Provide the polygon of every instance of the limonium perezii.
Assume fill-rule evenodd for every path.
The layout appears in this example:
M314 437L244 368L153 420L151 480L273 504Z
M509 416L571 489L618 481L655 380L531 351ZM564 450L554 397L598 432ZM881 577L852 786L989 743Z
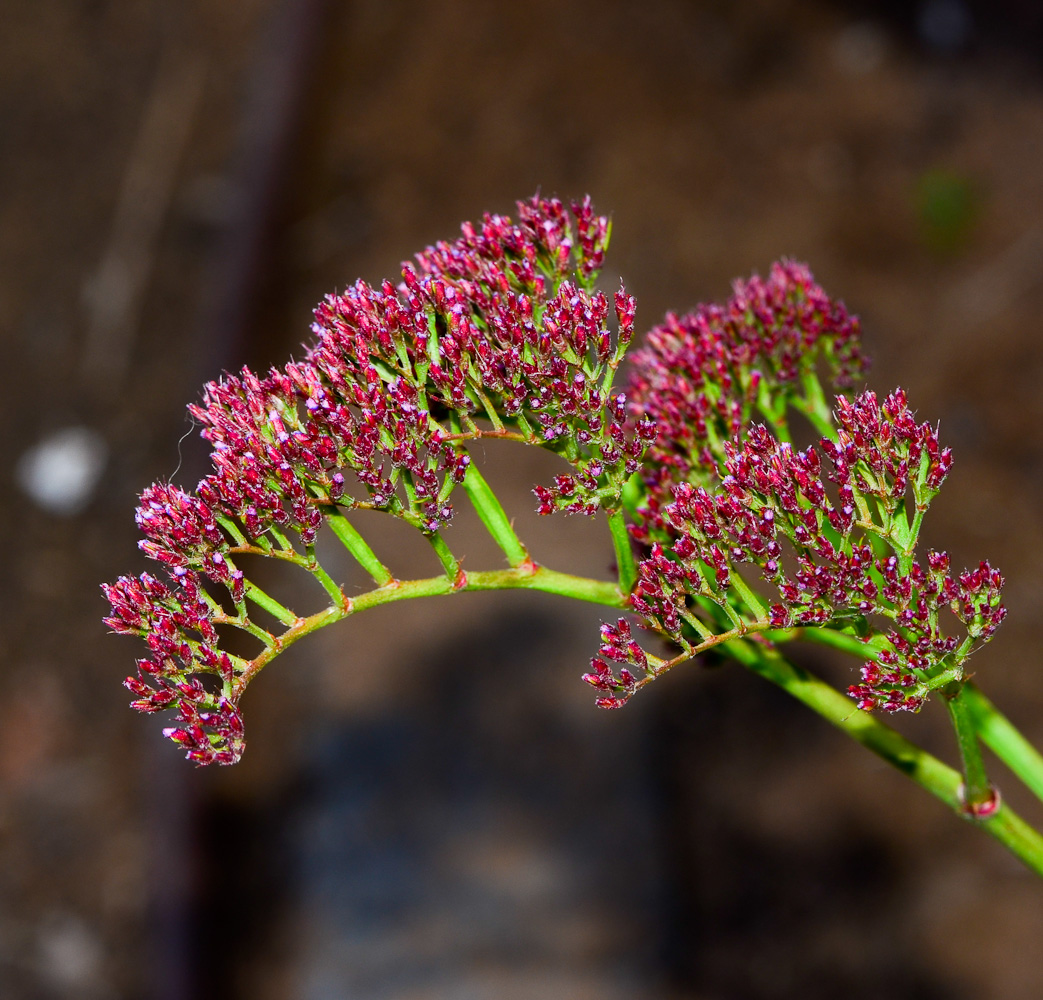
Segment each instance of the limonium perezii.
M139 712L171 714L164 733L198 764L235 764L245 748L241 703L247 685L285 648L310 633L382 603L473 590L533 588L613 609L584 680L596 689L597 705L614 709L672 667L713 650L778 684L994 834L1031 866L1043 872L1043 840L1004 806L986 776L978 742L985 742L1043 796L1043 762L969 680L967 661L1003 621L1002 576L988 561L958 572L946 553L919 545L922 521L953 463L936 426L918 419L902 388L882 394L858 387L867 371L859 321L820 287L804 264L782 259L762 277L736 282L728 302L668 316L636 344L636 302L623 286L608 293L597 286L612 227L587 198L570 204L538 195L518 203L515 217L487 215L404 264L397 281L359 282L327 297L314 311L313 339L300 358L261 375L245 368L208 384L191 411L211 449L213 468L192 490L161 482L144 490L137 511L142 550L159 568L105 585L113 631L141 636L149 648L125 683ZM548 566L531 554L478 466L484 438L549 449L560 458L561 472L532 487L541 515L580 514L604 518L614 571L597 580ZM358 510L378 510L411 526L428 541L442 569L436 576L396 578L351 520ZM867 713L918 710L934 692L945 702L956 730L962 770L948 768ZM268 593L239 568L244 556L280 560L316 580L327 598L322 609L302 615ZM781 647L797 639L827 644L857 658L846 696L783 657ZM454 509L464 498L504 554L500 566L467 568L451 545ZM320 531L341 541L369 582L349 586L332 578L316 552ZM236 629L252 638L255 654L235 653L225 638Z

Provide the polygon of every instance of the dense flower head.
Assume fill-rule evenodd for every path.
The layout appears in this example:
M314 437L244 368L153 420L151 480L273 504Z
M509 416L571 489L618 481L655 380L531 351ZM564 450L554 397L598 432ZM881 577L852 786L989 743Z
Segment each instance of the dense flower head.
M320 340L312 355L327 352L340 364L363 347L371 364L392 370L421 386L429 409L455 413L460 437L476 433L474 421L490 421L492 431L549 447L573 465L573 472L536 491L542 514L558 509L591 514L601 507L617 505L621 484L638 469L646 444L656 433L650 420L630 430L624 394L611 391L612 378L634 334L635 302L622 288L611 298L592 290L608 243L609 221L595 214L588 197L567 209L559 200L537 197L518 204L518 220L487 214L480 225L464 224L460 239L440 242L404 265L396 318L384 339L358 338L357 331L382 326L360 294L328 298L315 314ZM614 314L617 335L610 333L609 315Z
M648 510L636 533L653 541L640 565L630 604L649 626L687 650L697 651L707 629L697 616L717 607L721 621L731 617L740 636L744 631L859 624L870 660L862 667L862 682L850 690L862 708L917 710L934 687L962 676L962 664L975 646L988 639L1006 614L999 595L1003 577L987 563L954 577L946 553L927 552L926 568L914 557L918 522L951 468L951 453L939 445L937 430L914 419L903 391L898 390L880 404L873 392L836 400L837 435L803 451L777 439L762 425L754 425L743 438L726 443L723 477L715 489L686 482L673 485L671 503ZM604 636L599 658L586 680L601 692L601 703L619 703L657 670L635 656L629 645ZM773 596L765 599L752 591L742 577L745 567L753 568ZM941 612L948 610L951 625L962 624L964 636L953 635ZM627 664L616 677L604 660Z
M145 489L137 513L142 551L165 566L169 585L148 574L105 587L113 609L110 626L145 636L154 654L128 682L139 710L175 709L178 723L165 732L197 762L227 762L241 753L242 731L237 702L250 675L250 662L220 652L215 622L250 632L270 655L280 640L251 619L246 600L259 600L234 562L241 552L275 555L314 570L314 543L325 518L359 507L386 511L430 535L447 525L453 516L452 494L470 467L466 444L487 435L542 445L562 455L572 469L536 491L541 511L593 512L619 506L622 485L637 469L656 428L651 420L631 421L624 394L612 390L613 377L634 334L635 300L622 288L612 296L593 289L608 245L610 222L595 212L588 198L570 205L540 195L518 204L517 219L487 214L479 225L464 223L459 239L437 243L403 266L401 284L361 282L328 297L315 309L314 340L303 359L259 375L247 368L207 384L200 402L189 409L212 448L213 471L191 491L162 482ZM347 601L330 580L325 585L335 606ZM293 627L295 615L284 609L282 625Z
M138 675L128 677L123 684L136 696L131 707L146 714L175 708L177 725L164 730L164 734L185 748L188 758L200 764L238 762L244 746L242 721L237 706L230 697L236 669L231 656L219 649L213 604L205 594L198 574L178 566L170 575L170 586L147 572L136 578L124 577L102 588L112 607L112 614L104 620L117 633L143 636L150 647L150 657L138 660ZM206 676L213 683L203 683Z
M785 260L773 264L767 280L756 276L735 283L732 296L724 306L709 303L681 317L671 314L648 334L645 346L634 354L630 386L631 408L635 418L651 418L661 430L657 441L646 456L644 473L654 500L668 502L670 485L685 479L711 483L717 477L725 443L747 430L758 411L762 417L781 415L790 400L800 400L804 391L803 379L824 365L828 376L838 388L847 386L864 373L867 362L860 345L860 323L842 304L829 298L802 263Z
M452 444L419 403L417 388L401 378L383 382L373 367L354 369L345 362L338 365L315 352L308 362L292 363L260 380L248 370L207 386L203 405L190 408L212 444L217 473L202 482L199 491L239 518L253 538L273 527L295 527L305 544L313 542L329 504L372 507L390 511L432 531L451 517L445 498L463 477L469 460L461 448ZM363 486L363 499L345 493L345 470ZM409 491L398 489L407 480Z

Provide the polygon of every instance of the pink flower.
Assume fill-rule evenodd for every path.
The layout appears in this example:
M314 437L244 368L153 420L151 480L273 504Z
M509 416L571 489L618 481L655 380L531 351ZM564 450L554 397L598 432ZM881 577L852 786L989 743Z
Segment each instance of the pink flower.
M682 481L672 487L670 504L652 507L635 534L655 539L640 565L630 604L650 626L686 649L698 649L692 621L698 606L720 608L722 621L740 609L750 625L760 629L811 626L839 627L861 621L868 660L851 692L862 708L917 710L933 687L950 679L975 646L988 639L1007 613L1000 601L1001 575L986 563L955 579L949 575L949 556L928 551L926 571L916 560L912 518L922 516L951 466L951 452L940 447L935 428L915 421L901 389L879 404L874 393L866 391L853 400L837 397L838 439L823 438L818 447L799 451L772 436L763 425L754 425L744 438L725 443L723 477L715 489ZM732 583L747 566L778 594L762 618ZM633 670L615 680L603 664L585 679L601 691L610 691L619 703L635 690ZM601 658L644 667L626 646L611 641L600 649ZM938 616L945 607L966 628L963 637L948 634Z

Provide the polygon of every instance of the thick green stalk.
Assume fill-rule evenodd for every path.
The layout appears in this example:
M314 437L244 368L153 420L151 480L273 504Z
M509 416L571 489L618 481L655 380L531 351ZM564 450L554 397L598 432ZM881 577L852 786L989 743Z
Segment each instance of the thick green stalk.
M379 559L348 519L339 513L326 514L326 522L335 535L378 585L386 585L394 579L393 574Z
M626 594L630 593L637 579L637 572L632 545L623 510L618 508L608 513L608 522L613 543L618 571L619 585L621 591Z
M987 777L976 730L969 710L962 694L962 684L954 682L941 692L950 716L956 736L963 767L964 783L961 789L961 797L967 809L974 813L989 807L995 800L995 793Z
M755 618L764 621L768 619L768 612L760 598L752 590L739 573L732 572L730 580L731 585Z
M965 683L964 688L964 700L979 737L1039 799L1043 802L1043 757L1021 733L991 702L973 683Z
M247 580L245 584L245 596L254 603L274 617L284 625L293 626L299 618L292 611L273 598L251 581Z
M983 743L998 756L1037 798L1043 801L1043 756L972 682L963 684L963 700L978 736ZM769 633L770 638L777 641L801 639L831 646L853 655L868 658L872 652L872 646L851 635L827 628L802 628Z
M987 816L976 816L967 810L961 794L963 779L959 773L909 741L871 715L856 708L850 699L807 671L786 661L777 651L755 647L751 642L731 642L724 648L750 670L777 685L909 777L947 805L963 818L970 820L998 840L1037 874L1043 876L1043 837L1002 802Z
M465 474L462 485L481 521L504 553L510 565L516 568L529 560L529 554L515 532L511 522L499 501L478 469L475 462L471 461Z

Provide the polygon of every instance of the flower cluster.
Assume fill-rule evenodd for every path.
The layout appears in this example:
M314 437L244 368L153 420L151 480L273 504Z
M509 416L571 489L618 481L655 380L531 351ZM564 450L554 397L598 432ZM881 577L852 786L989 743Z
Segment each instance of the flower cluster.
M541 514L559 510L592 514L600 508L618 506L621 484L638 469L647 443L657 436L653 420L639 420L633 433L628 427L625 395L611 392L613 377L634 335L635 302L622 288L612 299L619 334L613 339L608 327L609 300L603 293L591 291L608 245L608 221L594 213L589 198L572 205L570 214L559 201L537 198L518 204L519 222L500 216L486 216L480 228L465 223L458 241L440 243L417 257L417 268L404 265L403 278L413 313L435 318L419 330L415 354L424 359L428 398L460 414L465 424L471 418L488 418L496 431L559 451L573 467L574 473L557 477L552 487L536 487Z
M873 392L837 400L837 439L824 438L818 447L798 451L756 424L742 440L725 444L724 476L716 491L685 482L673 486L671 503L655 511L639 533L656 539L642 562L630 605L651 625L693 655L721 639L708 631L706 618L734 626L734 635L801 626L859 627L871 658L862 668L862 683L850 688L860 707L916 710L934 688L962 676L962 665L975 644L987 640L1006 614L999 596L1002 577L986 563L953 579L946 553L928 552L926 570L914 558L920 520L951 467L951 452L940 447L936 430L916 422L900 389L880 404ZM658 668L639 658L615 626L604 633L600 656L586 680L600 691L603 703L620 704L636 688L635 667L649 680ZM742 579L742 566L753 566L778 597L769 607ZM948 635L939 614L946 607L964 627L964 638ZM616 678L603 660L627 664ZM831 468L824 474L820 450ZM883 632L874 626L877 619L887 623Z
M595 214L588 198L567 210L557 199L536 198L518 204L519 219L487 214L479 227L466 223L458 240L438 243L403 266L403 287L396 289L386 282L379 292L361 281L342 295L331 295L316 310L317 343L308 357L342 393L350 387L370 387L373 392L401 397L390 408L424 416L406 443L410 453L436 454L448 438L457 442L480 436L510 437L558 450L574 467L574 474L559 476L552 487L539 487L540 510L594 513L599 507L617 505L622 482L637 470L647 441L654 437L654 424L642 420L634 434L626 426L625 397L611 392L612 377L634 334L634 300L621 289L613 298L619 336L613 338L608 328L609 300L603 293L591 291L608 243L608 222ZM435 521L444 521L452 511L440 493L430 513ZM450 413L449 434L431 415ZM377 490L376 505L391 493ZM360 399L362 412L373 409Z
M187 757L199 764L238 762L243 749L243 723L236 704L230 697L236 669L232 656L218 649L213 606L195 572L179 567L172 572L176 590L146 572L138 578L122 577L115 583L102 587L113 611L104 621L117 633L143 636L150 647L151 658L138 660L138 677L128 677L124 684L136 697L132 707L147 714L175 708L177 725L164 730L164 735L185 748ZM218 678L218 685L205 686L199 675L204 670Z
M481 574L481 585L530 586L541 568L528 559L505 514L469 461L467 443L493 437L547 447L567 461L569 470L535 489L540 513L609 511L621 582L582 590L616 605L623 591L633 611L682 650L672 661L644 652L626 618L602 627L600 651L584 679L599 691L598 705L614 707L679 660L758 632L773 638L806 625L844 630L865 640L866 660L852 694L863 708L917 709L930 691L963 677L963 662L1003 619L1000 574L989 565L953 576L945 552L915 556L921 519L952 464L930 425L916 422L900 389L880 404L873 393L838 398L831 414L817 376L845 386L864 371L857 320L825 295L802 264L779 262L767 278L738 282L726 306L708 306L654 328L636 360L628 395L613 389L616 374L634 335L635 302L623 288L610 297L595 289L611 228L586 199L570 206L538 196L518 204L517 219L491 214L403 265L401 283L355 284L319 304L306 357L260 376L247 369L208 384L191 412L212 448L213 470L191 491L161 482L144 490L136 517L146 555L162 564L163 578L147 573L105 585L113 631L145 637L151 651L125 683L138 711L176 713L165 734L198 763L234 763L244 750L239 698L256 672L299 636L365 606L401 597L401 588L344 515L359 508L386 511L425 533L438 553L447 578L412 582L427 594L470 585L440 532L452 519L454 490L461 484L511 562L511 569ZM325 590L330 606L304 619L260 590L235 564L242 554L276 557L307 570ZM317 561L314 542L326 522L377 584L364 601L349 599ZM818 446L799 451L789 443L788 410L801 411L824 435ZM240 629L263 647L251 661L222 649L221 629ZM624 509L641 559L625 548Z
M614 624L602 624L600 655L592 659L590 671L582 679L600 692L595 702L599 708L613 709L621 707L637 689L640 682L655 677L654 662L634 638L630 624L625 618L621 618ZM615 673L606 660L625 664Z
M789 260L773 264L766 280L755 276L735 283L733 295L725 305L702 305L682 318L671 314L648 334L646 346L636 352L630 384L631 410L636 418L651 418L660 429L658 441L648 452L643 466L651 503L668 502L671 484L683 481L715 482L724 454L724 444L745 431L756 413L776 427L784 421L786 405L811 406L806 390L822 361L835 385L843 388L862 375L867 363L860 348L860 323L818 286L806 266Z
M558 451L572 466L572 472L537 490L542 512L618 508L623 482L635 472L656 428L650 420L630 424L623 395L612 391L613 377L634 333L634 299L621 289L612 299L592 290L608 244L609 224L586 200L570 206L538 196L518 204L518 220L487 214L479 226L464 224L460 238L431 247L402 269L402 285L358 283L322 302L315 311L315 341L303 359L259 377L248 369L207 384L201 402L189 408L211 446L214 470L191 492L161 482L144 491L137 513L144 553L164 564L169 583L148 575L107 586L113 629L145 635L155 653L127 683L140 710L176 709L180 725L167 731L197 762L227 762L241 753L242 737L237 705L251 663L218 651L215 620L253 634L273 656L280 640L250 619L246 600L260 601L232 560L241 552L275 555L314 570L313 544L325 518L360 506L389 512L426 533L436 532L452 518L451 494L468 473L466 442L490 435L533 443ZM236 614L228 613L206 587L226 590ZM335 606L346 600L329 579L324 583ZM292 628L297 616L282 608L281 624ZM609 312L614 312L618 334L609 332Z
M1007 614L999 596L1004 578L984 560L977 569L961 573L955 580L948 574L949 558L946 553L928 552L928 570L914 563L907 577L900 578L890 556L879 569L886 582L884 596L890 603L894 624L877 649L876 657L861 667L861 683L848 688L861 709L916 710L921 706L928 692L951 680L963 679L962 665L975 643L987 641ZM955 637L945 636L938 624L938 611L947 606L966 629L966 638L959 644Z

